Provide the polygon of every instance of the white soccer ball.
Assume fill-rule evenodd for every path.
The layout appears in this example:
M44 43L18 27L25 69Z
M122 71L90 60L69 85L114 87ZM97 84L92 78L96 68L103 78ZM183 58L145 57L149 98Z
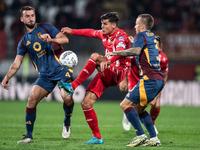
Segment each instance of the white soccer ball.
M59 58L61 66L66 69L71 69L75 67L78 63L78 58L76 54L72 51L68 50L68 51L63 52L60 56Z

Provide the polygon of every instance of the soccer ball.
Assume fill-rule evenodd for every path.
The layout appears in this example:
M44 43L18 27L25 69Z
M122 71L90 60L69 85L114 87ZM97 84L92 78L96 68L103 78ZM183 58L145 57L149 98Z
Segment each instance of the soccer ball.
M64 52L60 55L60 57L59 58L61 66L66 69L71 69L75 67L78 63L78 59L77 55L73 52L69 50Z

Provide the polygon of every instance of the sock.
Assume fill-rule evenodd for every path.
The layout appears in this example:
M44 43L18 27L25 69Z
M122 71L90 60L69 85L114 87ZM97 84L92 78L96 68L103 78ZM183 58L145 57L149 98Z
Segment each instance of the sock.
M74 102L69 106L67 106L64 102L63 104L63 108L65 116L64 120L64 124L67 125L67 124L70 125L71 119L70 120L73 110L74 106Z
M101 136L100 131L98 126L98 122L96 114L93 108L93 107L89 108L83 108L83 111L85 115L86 120L89 126L92 131L93 135L93 137L98 137L96 138L101 139Z
M25 119L26 123L26 127L27 133L25 134L30 136L31 139L32 137L32 133L34 125L34 124L36 117L36 107L34 108L28 108L27 106L26 110L26 114Z
M150 112L150 113L152 120L153 124L154 124L156 119L158 117L160 110L160 106L158 110L157 108L157 110L151 107Z
M77 86L78 86L86 80L94 71L96 67L96 63L97 64L95 60L91 58L90 58L87 63L82 70L76 79L72 82L71 82L73 90L74 88L75 90Z
M131 107L127 108L124 112L125 113L127 118L134 128L137 136L139 136L145 133L144 132L144 131L142 127L140 122L138 113L137 112L133 107Z
M143 113L139 114L140 119L142 123L143 123L147 130L149 134L149 136L150 138L155 137L156 137L156 134L153 124L151 117L147 111L145 110Z

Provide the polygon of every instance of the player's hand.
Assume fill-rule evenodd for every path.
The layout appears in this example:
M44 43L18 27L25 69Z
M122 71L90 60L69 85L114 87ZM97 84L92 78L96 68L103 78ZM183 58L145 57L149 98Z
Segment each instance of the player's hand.
M1 84L4 88L4 89L8 90L9 89L9 85L8 84L9 80L6 76L1 83Z
M61 33L63 33L65 35L71 35L72 33L72 29L68 27L64 27L61 29Z
M109 61L105 61L107 62L101 62L100 64L101 72L102 72L112 63Z
M133 44L134 43L134 39L133 36L130 36L128 37L130 42Z
M113 52L109 52L104 56L108 58L110 56L116 56L118 55L113 53Z
M47 42L51 42L52 40L51 36L50 35L46 33L47 34L43 34L39 37L42 41Z

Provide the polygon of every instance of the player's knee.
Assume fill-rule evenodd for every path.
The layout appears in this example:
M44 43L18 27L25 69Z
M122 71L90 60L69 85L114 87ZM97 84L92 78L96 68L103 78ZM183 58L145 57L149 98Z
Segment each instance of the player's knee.
M38 102L38 100L32 96L31 95L28 99L28 106L29 108L33 108L36 107L36 106Z
M123 104L123 100L120 104L121 109L124 111L127 107L125 104L124 102Z
M72 96L68 95L66 95L62 97L63 101L66 103L72 102L73 101Z
M92 59L97 60L98 60L98 59L101 55L97 53L93 53L91 56Z
M85 100L84 102L84 99L81 103L82 108L91 108L92 106L93 105L89 102Z

